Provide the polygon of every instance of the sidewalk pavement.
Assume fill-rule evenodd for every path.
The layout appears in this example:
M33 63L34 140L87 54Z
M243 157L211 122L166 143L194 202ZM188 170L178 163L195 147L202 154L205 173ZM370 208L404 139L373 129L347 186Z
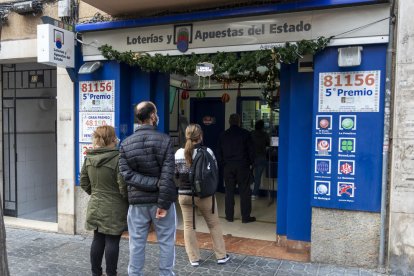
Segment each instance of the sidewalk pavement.
M89 253L92 237L65 235L61 234L40 232L32 230L7 228L7 247L10 272L12 276L29 275L91 275L90 270ZM362 276L381 275L372 270L349 268L311 263L305 263L236 254L231 254L231 260L224 265L218 265L212 250L201 250L202 262L198 268L194 268L189 264L184 247L176 246L176 262L175 269L176 275L270 275L292 276L303 275L358 275ZM145 275L158 275L158 244L147 244L146 255ZM128 241L122 238L120 248L120 256L118 266L118 275L127 275L127 268L129 255Z

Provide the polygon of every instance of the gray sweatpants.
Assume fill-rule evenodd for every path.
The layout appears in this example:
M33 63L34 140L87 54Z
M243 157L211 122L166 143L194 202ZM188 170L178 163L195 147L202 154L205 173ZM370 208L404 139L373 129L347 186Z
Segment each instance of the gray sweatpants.
M128 270L128 274L131 276L142 276L145 260L145 248L149 229L151 221L153 222L155 229L160 250L159 263L160 276L168 276L175 275L173 271L175 260L175 251L176 229L177 222L175 204L173 203L164 218L159 219L155 218L157 206L150 206L130 205L128 212L128 220L129 242L130 256Z

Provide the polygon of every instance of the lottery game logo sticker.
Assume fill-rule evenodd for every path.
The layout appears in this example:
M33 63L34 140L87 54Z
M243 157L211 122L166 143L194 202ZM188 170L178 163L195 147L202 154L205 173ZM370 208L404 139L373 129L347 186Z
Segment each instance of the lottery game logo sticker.
M327 152L331 152L331 138L329 137L318 137L316 138L315 147L315 151L324 153Z
M316 118L316 129L319 130L332 130L332 116L330 115L317 115Z
M355 175L355 161L353 160L338 160L338 175Z
M339 152L342 153L355 153L356 145L355 138L339 138Z
M61 49L64 44L64 33L61 31L55 29L54 32L54 42L57 48L60 49Z
M357 122L356 115L340 115L339 122L339 129L342 130L349 131L356 130L357 128Z
M331 182L329 181L315 181L314 184L314 193L315 195L326 196L330 196L331 194Z
M189 48L189 46L192 42L192 28L193 28L192 24L189 24L185 25L175 25L174 28L174 42L177 46L177 48L180 52L185 53Z
M315 174L331 174L331 160L327 159L315 159Z
M337 196L340 197L345 197L354 198L355 194L355 187L354 183L342 182L338 182L338 187Z

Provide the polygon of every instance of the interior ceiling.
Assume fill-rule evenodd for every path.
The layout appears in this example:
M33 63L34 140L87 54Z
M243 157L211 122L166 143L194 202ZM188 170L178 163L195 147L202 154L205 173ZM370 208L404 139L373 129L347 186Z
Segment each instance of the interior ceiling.
M138 14L151 16L153 14L171 12L180 10L182 11L206 9L215 7L244 5L251 3L252 4L259 4L283 2L293 2L299 0L264 0L260 1L244 0L229 0L225 1L221 0L160 0L156 1L152 0L138 0L140 1L132 0L84 0L82 1L93 6L112 16L116 16L130 14Z

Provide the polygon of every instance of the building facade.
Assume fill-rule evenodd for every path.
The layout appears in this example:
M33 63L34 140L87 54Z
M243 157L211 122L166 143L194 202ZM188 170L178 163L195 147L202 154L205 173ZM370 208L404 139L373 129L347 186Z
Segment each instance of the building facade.
M3 26L1 60L2 66L3 124L3 199L16 207L27 202L9 215L24 218L24 208L53 209L53 205L37 207L29 201L38 188L40 202L48 201L41 197L46 188L56 204L56 217L51 226L64 233L82 233L88 197L77 186L84 150L91 146L88 139L94 126L103 122L114 125L121 140L133 132L132 106L138 102L150 99L157 104L162 119L159 127L176 139L179 146L181 129L187 122L199 122L206 133L218 133L227 127L226 119L233 112L241 113L245 127L250 128L257 118L268 121L270 134L278 139L274 146L278 152L277 162L271 164L277 172L277 188L268 188L272 196L277 189L277 204L274 239L282 239L292 248L310 247L311 261L356 266L374 267L388 265L396 273L408 275L413 272L414 256L410 249L414 241L411 196L413 185L410 177L411 143L410 95L411 87L410 63L411 35L409 12L414 9L410 1L285 1L254 6L244 0L222 8L220 2L193 1L187 8L179 0L164 6L144 1L140 8L126 2L91 1L80 2L78 22L93 19L76 25L78 54L75 69L52 68L37 63L34 48L36 37L34 26L41 23L40 18L9 13L8 24ZM203 85L205 96L199 95L200 79L153 72L149 73L116 61L106 61L98 47L106 44L121 52L160 53L164 55L207 54L219 51L236 53L258 51L291 42L316 39L321 36L332 37L328 47L304 62L281 65L279 78L280 96L278 111L267 110L259 86L247 82L242 89L226 89L221 82ZM43 178L30 180L32 175L22 176L19 168L29 168L34 172L42 170L33 164L56 158L56 177L45 174L56 184L41 188L38 183L46 182ZM43 123L31 122L36 128L25 128L26 117L43 119L44 113L49 113L50 128L43 128ZM98 71L78 75L81 65L100 61ZM49 135L52 140L45 144L28 145L22 141L36 141L35 135ZM44 6L42 13L58 19L56 2ZM56 156L42 154L53 142L56 135ZM44 74L42 85L30 83L30 78ZM13 152L12 142L26 146ZM349 58L352 54L354 65L343 67ZM95 86L105 88L102 94L96 94ZM27 70L28 87L23 85L24 75ZM37 109L31 113L29 108L35 100ZM26 188L33 189L32 193L15 192ZM225 92L230 98L224 105L222 99ZM217 137L210 135L212 149ZM182 96L183 90L188 90L188 100ZM99 10L106 16L93 16ZM16 25L28 27L17 31ZM160 9L169 13L160 16ZM345 52L351 48L356 54ZM187 80L193 87L186 87ZM118 20L108 21L112 16Z

